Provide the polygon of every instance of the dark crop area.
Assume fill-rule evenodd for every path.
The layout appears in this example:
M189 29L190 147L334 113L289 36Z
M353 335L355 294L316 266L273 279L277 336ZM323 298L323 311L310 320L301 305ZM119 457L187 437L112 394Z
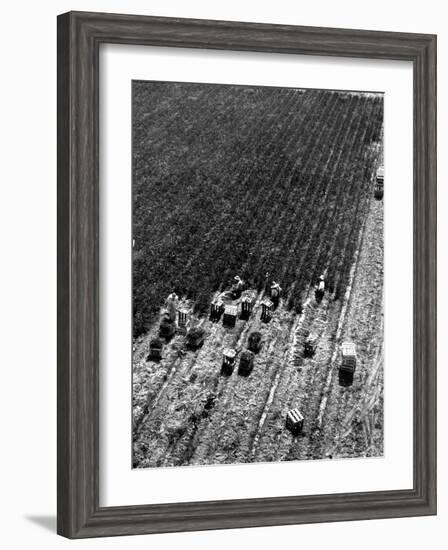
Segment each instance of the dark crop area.
M358 235L368 207L382 124L383 96L325 91L193 84L137 82L133 83L133 282L134 337L145 332L170 291L194 299L199 313L207 311L212 293L229 285L234 275L238 274L253 288L262 289L267 271L282 286L287 308L299 308L305 294L321 273L325 272L327 285L336 298L343 296L353 261Z

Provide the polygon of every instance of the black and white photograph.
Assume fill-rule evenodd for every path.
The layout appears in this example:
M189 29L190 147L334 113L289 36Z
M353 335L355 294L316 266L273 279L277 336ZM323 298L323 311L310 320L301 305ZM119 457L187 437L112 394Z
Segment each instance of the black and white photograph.
M371 9L354 0L311 2L245 2L101 0L39 3L22 0L2 5L2 132L2 300L2 546L7 550L113 550L124 545L125 550L271 550L296 548L310 550L379 550L397 539L406 550L445 549L448 517L448 457L448 399L436 399L448 384L448 347L443 344L448 325L448 246L448 185L436 185L448 179L448 107L448 30L443 3L429 0L417 10L403 3L377 0Z
M371 92L144 81L132 81L133 240L133 468L375 457L383 456L383 93Z

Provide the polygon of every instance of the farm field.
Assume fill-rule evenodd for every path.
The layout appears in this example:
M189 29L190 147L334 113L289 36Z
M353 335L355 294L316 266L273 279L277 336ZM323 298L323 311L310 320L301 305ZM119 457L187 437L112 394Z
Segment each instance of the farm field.
M383 202L372 197L376 169L382 162L383 95L310 90L186 84L133 82L133 279L134 337L133 370L133 467L150 467L371 456L383 454L383 301ZM206 338L198 351L185 348L185 336L178 333L163 346L161 360L148 359L149 343L158 334L161 309L169 293L176 292L192 323L203 327ZM230 289L235 274L241 277L257 298L248 321L239 318L231 329L209 318L211 300ZM223 348L245 349L251 332L260 331L263 344L249 376L221 374ZM340 343L346 339L357 343L357 366L351 386L339 384ZM269 322L260 320L267 280L279 282L282 288L281 299ZM297 437L284 428L286 413L298 406L304 417L304 431ZM314 356L304 357L304 343L310 332L319 335ZM321 302L316 300L315 287L323 273L327 289ZM231 302L240 307L240 298Z

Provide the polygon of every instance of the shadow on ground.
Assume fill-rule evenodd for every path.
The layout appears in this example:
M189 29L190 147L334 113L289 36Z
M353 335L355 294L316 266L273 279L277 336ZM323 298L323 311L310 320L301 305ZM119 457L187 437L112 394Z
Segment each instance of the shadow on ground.
M56 516L42 515L29 515L24 518L29 521L41 527L47 531L56 532Z

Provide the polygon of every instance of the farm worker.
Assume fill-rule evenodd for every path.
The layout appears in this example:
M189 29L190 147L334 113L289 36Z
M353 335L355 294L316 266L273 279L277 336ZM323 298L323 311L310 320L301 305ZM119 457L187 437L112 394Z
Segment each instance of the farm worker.
M273 294L277 294L279 295L281 291L281 289L280 285L276 282L274 281L271 287L271 293Z
M241 278L237 275L234 278L235 282L236 280L236 285L237 287L241 287L243 286L243 282Z
M173 292L167 298L166 303L166 307L168 311L170 319L174 320L176 316L176 306L178 299L178 298L177 294Z
M325 289L325 285L324 276L322 275L320 275L320 281L319 279L318 289L324 291Z
M265 278L264 285L265 292L269 292L270 291L271 283L271 277L269 272L268 270L265 274Z

